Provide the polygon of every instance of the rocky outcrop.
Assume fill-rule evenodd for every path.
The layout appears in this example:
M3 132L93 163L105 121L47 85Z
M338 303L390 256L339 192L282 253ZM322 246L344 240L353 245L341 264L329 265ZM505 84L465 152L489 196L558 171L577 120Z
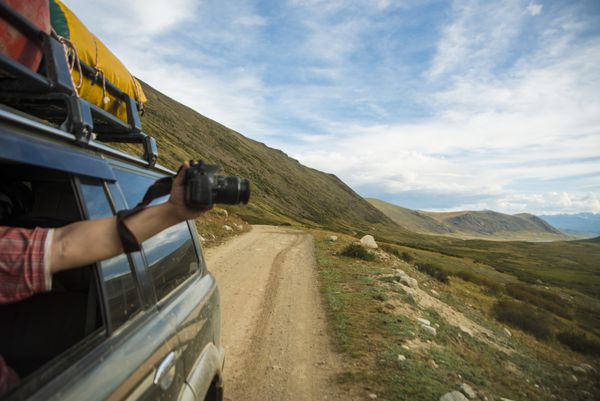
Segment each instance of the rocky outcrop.
M378 246L373 236L371 235L364 235L360 240L361 245L365 246L365 247L373 249L377 249L379 247Z

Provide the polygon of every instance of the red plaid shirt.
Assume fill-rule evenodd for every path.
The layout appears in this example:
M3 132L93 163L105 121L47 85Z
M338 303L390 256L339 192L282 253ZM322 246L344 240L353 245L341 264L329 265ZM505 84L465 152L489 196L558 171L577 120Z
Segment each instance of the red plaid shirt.
M48 264L49 249L52 239L52 230L37 228L33 230L0 226L0 304L18 301L29 297L39 292L51 290L51 276ZM18 375L5 363L4 359L0 355L0 395L17 385L19 381Z

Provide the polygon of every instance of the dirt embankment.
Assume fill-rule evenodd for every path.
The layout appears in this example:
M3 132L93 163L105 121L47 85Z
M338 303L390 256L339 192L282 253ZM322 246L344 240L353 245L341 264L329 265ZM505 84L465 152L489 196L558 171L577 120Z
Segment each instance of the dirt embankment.
M225 398L230 401L247 400L353 400L354 396L342 393L335 385L335 377L344 370L340 356L333 351L326 327L326 318L317 283L312 237L308 233L287 228L264 226L254 226L253 230L219 247L207 250L205 254L209 268L217 278L221 294L223 320L222 325L222 337L226 353L225 380Z

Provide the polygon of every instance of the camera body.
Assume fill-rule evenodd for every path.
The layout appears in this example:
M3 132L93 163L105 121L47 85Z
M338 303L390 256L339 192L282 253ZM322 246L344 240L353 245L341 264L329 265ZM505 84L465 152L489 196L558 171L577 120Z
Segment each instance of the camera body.
M217 165L208 165L201 161L200 162L190 161L190 168L186 171L185 184L185 202L187 207L195 209L206 209L217 203L224 204L234 205L242 203L247 204L250 197L250 184L248 180L235 176L217 176L217 172L221 170L221 166Z

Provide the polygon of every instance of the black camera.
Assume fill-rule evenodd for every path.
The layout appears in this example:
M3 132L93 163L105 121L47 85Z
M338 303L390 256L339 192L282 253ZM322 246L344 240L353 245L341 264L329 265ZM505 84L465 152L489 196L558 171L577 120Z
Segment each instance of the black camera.
M194 161L190 161L190 168L186 171L185 194L185 203L189 208L198 209L208 208L216 203L234 205L242 203L247 204L250 197L250 184L247 179L243 179L237 176L217 176L216 173L221 170L221 166L217 165L208 165L201 161L198 163Z

